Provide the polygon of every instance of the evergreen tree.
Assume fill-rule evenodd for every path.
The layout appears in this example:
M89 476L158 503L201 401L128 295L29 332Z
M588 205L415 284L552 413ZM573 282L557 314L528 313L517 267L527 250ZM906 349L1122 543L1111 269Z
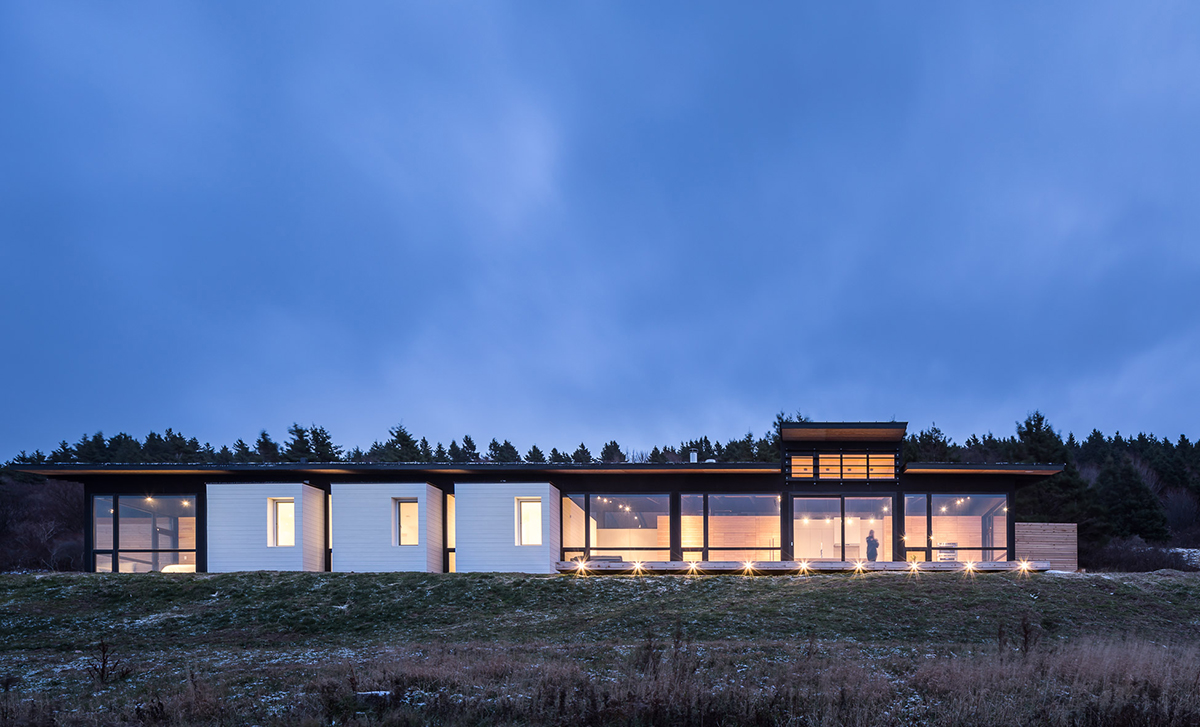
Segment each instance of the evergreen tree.
M367 460L378 462L421 462L421 455L420 446L401 423L390 430L391 438L384 443L375 442L367 453Z
M233 461L236 464L250 464L256 462L261 462L261 458L252 450L245 441L239 438L234 444Z
M439 440L434 451L434 462L439 463L445 463L451 461L450 456Z
M419 444L420 461L424 463L430 463L434 462L434 453L430 445L425 437L422 437Z
M313 425L308 432L313 454L313 460L319 462L337 462L341 461L343 453L342 447L334 444L330 434L324 427Z
M649 455L648 462L655 464L666 464L668 460L659 448L655 446Z
M577 464L589 464L593 462L592 456L585 444L581 442L581 443L571 456L571 461Z
M151 431L146 437L142 447L143 453L143 461L147 463L165 463L170 461L170 456L168 444L162 436L155 432Z
M628 459L615 439L603 446L600 456L601 462L608 463L620 463L624 462Z
M549 462L555 464L567 464L572 461L570 456L565 453L559 452L556 448L552 448L549 458Z
M716 460L717 454L710 440L705 436L697 440L692 440L681 443L679 451L684 457L686 461L690 461L690 451L695 451L697 455L697 462L704 462L710 459Z
M227 445L223 445L215 454L213 460L215 464L226 465L234 463L234 455Z
M471 436L469 435L464 435L462 447L462 455L466 458L465 462L476 462L480 461L481 457Z
M923 430L918 434L908 436L904 443L902 460L904 465L910 462L957 462L960 458L959 447L934 424L930 428Z
M49 462L54 464L65 463L70 463L74 461L74 450L66 440L61 440L57 448L49 455Z
M276 463L280 461L279 445L273 441L265 429L260 432L260 435L256 442L255 449L260 461L264 463Z
M519 452L509 440L505 440L502 444L493 438L489 445L489 450L488 459L494 462L505 463L513 463L520 462L521 458Z
M535 443L529 449L525 457L525 461L529 463L542 464L547 462L546 456Z
M84 434L74 448L74 453L76 461L83 463L98 464L108 462L108 450L106 440L101 432L97 432L90 437Z
M367 459L367 455L357 446L347 453L345 461L355 463L364 463Z
M47 456L39 450L35 450L32 454L28 454L22 449L17 456L9 462L9 465L41 465L47 463Z
M729 462L752 462L756 460L754 437L749 431L742 439L729 441L718 455L718 461Z
M142 462L142 447L140 441L122 431L108 440L108 461L114 463L133 464Z
M463 450L458 444L456 440L452 440L447 453L450 462L455 464L468 462L467 456L464 454Z
M290 437L282 454L283 462L297 462L315 460L315 456L309 436L309 431L297 423L293 423L288 429Z
M1120 537L1138 536L1147 541L1164 542L1170 537L1165 515L1160 501L1141 479L1128 457L1114 458L1109 456L1100 471L1096 485L1105 514L1113 535Z

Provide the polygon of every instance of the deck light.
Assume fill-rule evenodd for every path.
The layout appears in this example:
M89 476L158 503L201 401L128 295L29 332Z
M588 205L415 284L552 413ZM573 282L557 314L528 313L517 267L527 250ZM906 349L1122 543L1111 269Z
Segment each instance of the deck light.
M863 561L857 560L855 563L854 569L856 573L862 573L865 569L865 565Z
M641 573L643 569L643 562L637 561L633 563L634 573Z
M1019 570L1023 572L1027 572L1030 568L1030 564L1028 560L1020 560L1019 563Z
M808 572L810 568L808 561L801 561L799 564L799 569L802 574Z
M917 572L920 570L920 562L915 560L911 562L910 568L912 572Z
M971 561L964 562L964 571L969 572L973 572L975 569L975 563Z
M748 573L753 571L753 561L748 560L743 563L745 569Z

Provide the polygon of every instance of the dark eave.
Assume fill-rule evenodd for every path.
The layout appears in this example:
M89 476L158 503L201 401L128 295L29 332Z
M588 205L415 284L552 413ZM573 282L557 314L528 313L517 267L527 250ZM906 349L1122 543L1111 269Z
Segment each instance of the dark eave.
M660 464L631 463L583 465L507 463L440 464L406 463L351 464L347 463L281 463L271 464L211 465L207 464L64 464L13 467L17 471L52 478L69 478L75 476L203 475L294 476L352 476L356 474L373 475L386 472L423 473L430 475L503 475L508 474L583 475L642 474L677 475L700 474L779 474L779 465L775 463L694 463Z
M902 442L906 434L907 422L801 422L781 424L781 438L786 442Z
M1043 477L1048 477L1056 474L1064 470L1064 465L1042 464L1012 464L1006 463L994 464L936 463L926 462L909 462L902 471L908 475L919 474L929 475L946 474L1017 475Z

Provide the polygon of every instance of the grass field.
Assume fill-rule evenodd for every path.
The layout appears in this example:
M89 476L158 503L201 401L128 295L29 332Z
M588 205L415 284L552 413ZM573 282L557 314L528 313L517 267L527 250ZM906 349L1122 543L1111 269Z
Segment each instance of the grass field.
M598 577L453 574L0 575L0 725L15 724L803 724L854 725L1101 724L1200 725L1200 575L1162 571L1149 574L890 574L772 577Z

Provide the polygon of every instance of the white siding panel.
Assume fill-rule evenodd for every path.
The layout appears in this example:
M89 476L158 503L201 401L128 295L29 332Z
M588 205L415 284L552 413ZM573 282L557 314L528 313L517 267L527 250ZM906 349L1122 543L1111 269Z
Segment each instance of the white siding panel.
M442 546L441 491L425 483L372 483L368 484L332 484L334 545L333 552L333 570L344 572L440 571ZM397 545L394 502L396 498L417 500L421 536L417 545ZM432 556L436 550L436 568Z
M318 489L299 483L207 484L207 514L208 572L225 572L251 570L271 570L292 571L324 569L324 493ZM291 498L295 501L297 526L295 546L287 547L268 546L269 498ZM321 554L315 562L311 554L315 550Z
M457 528L456 559L458 572L503 572L552 573L560 552L560 498L558 490L548 483L455 483L455 501ZM516 544L516 498L541 498L542 516L542 544L537 546L520 546Z
M443 571L443 554L444 550L443 541L443 494L441 490L432 486L427 486L427 493L426 498L427 508L424 514L427 549L426 571L438 573Z
M323 490L303 484L303 512L297 512L297 521L303 524L297 528L303 530L303 542L296 545L302 545L303 559L303 571L324 571L326 562L326 542L327 525L325 517L325 507L328 496Z

